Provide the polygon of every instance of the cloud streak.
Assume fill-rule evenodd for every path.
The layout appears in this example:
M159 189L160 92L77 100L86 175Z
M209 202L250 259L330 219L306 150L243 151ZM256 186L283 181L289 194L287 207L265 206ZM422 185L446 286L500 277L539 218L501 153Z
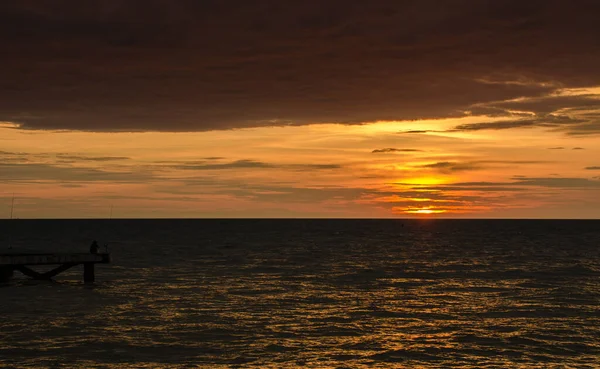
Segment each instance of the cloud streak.
M523 165L532 164L549 163L548 161L526 160L502 161L504 160L477 160L479 161L460 162L448 161L444 161L413 166L416 168L431 169L444 173L468 171L472 171L493 168L499 165L514 165L519 164Z
M56 157L60 159L76 161L97 161L101 162L112 161L116 161L129 160L130 158L129 157L117 156L110 156L94 157L74 155L64 154L57 154Z
M243 159L224 163L209 163L201 161L191 162L180 162L174 161L168 162L173 164L161 167L167 167L182 170L223 170L246 169L283 169L304 171L305 170L322 170L339 169L343 167L338 164L277 164L269 163L248 159Z
M387 153L406 152L421 152L424 150L414 149L407 149L389 148L385 148L381 149L376 149L371 152L375 154L378 153Z
M36 163L28 164L19 163L19 164L0 163L0 179L7 181L35 183L36 182L52 181L67 182L96 182L98 181L116 183L140 183L151 180L154 178L151 174L131 171L123 172L112 171L89 168L78 168Z
M566 125L573 125L587 122L584 120L576 119L566 116L549 115L543 117L532 119L527 119L511 120L491 122L475 123L465 124L456 126L452 131L468 131L491 130L500 130L517 128L540 127L562 127Z

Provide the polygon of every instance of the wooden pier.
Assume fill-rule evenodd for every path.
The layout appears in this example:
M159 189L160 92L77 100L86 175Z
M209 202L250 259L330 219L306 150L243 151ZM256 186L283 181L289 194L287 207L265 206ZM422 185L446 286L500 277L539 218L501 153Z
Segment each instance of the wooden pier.
M110 253L55 253L51 254L17 253L12 254L0 254L0 281L10 280L15 270L19 271L25 275L37 280L49 280L60 273L78 265L83 264L83 279L85 283L94 282L95 278L95 264L105 264L110 263ZM37 265L58 265L53 269L46 272L37 272L29 267Z

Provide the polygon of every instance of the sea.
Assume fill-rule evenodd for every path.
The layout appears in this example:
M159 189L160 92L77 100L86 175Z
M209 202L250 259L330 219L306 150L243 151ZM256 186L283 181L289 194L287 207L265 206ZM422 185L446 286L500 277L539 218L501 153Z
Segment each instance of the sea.
M31 280L16 271L13 280L0 284L0 368L600 368L600 220L591 220L292 219L52 220L1 220L0 225L0 252L88 252L93 239L111 253L112 264L96 266L96 282L84 284L82 267L75 267L48 281Z

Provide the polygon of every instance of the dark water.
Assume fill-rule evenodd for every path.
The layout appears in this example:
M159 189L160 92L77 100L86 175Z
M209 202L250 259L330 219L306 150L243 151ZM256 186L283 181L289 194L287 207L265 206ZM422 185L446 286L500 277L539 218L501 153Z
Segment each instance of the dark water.
M49 251L87 251L90 240L109 241L114 263L96 268L97 281L93 286L81 283L82 270L76 268L58 276L55 282L29 281L16 272L14 281L0 286L0 367L130 368L155 367L184 368L202 367L211 368L377 368L401 367L444 368L452 367L503 368L600 368L600 221L407 220L122 220L34 221L0 221L0 248L11 242L14 250Z

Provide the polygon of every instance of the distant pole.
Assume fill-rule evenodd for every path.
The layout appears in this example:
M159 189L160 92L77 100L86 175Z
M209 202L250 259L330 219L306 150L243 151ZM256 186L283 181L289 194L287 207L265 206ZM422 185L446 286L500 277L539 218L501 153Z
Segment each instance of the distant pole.
M12 220L13 219L14 205L15 198L15 194L13 193L11 205L10 219Z
M12 224L14 209L15 194L13 191L13 194L11 204L10 219ZM9 232L8 235L8 248L11 249L12 249L11 241L12 236L12 232Z
M111 220L111 222L109 222L110 224L114 223L112 222L113 212L113 206L111 203L110 209L110 213L109 220ZM108 242L105 242L104 246L105 248L105 252L108 253ZM91 273L93 274L93 269ZM93 276L92 277L93 279Z

